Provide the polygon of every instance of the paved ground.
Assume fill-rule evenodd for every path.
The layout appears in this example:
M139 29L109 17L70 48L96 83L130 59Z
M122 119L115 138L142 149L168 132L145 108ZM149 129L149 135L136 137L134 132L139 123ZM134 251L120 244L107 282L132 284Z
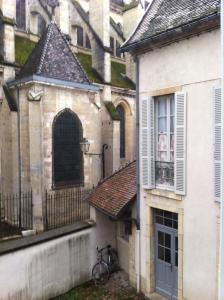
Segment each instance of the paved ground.
M110 280L104 286L97 287L91 282L85 284L81 286L74 289L68 293L64 295L58 297L53 300L145 300L146 298L142 295L137 294L135 290L129 285L127 276L122 270L111 275Z

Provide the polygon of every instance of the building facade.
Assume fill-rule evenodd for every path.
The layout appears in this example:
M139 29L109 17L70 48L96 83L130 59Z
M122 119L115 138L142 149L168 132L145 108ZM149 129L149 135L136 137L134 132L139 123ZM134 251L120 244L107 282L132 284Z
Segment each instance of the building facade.
M127 5L113 1L92 1L71 1L14 0L1 3L0 83L0 93L0 192L5 193L15 193L32 189L34 198L34 225L39 231L43 227L42 212L43 214L42 199L45 191L62 190L79 187L90 188L97 185L100 180L135 158L135 65L130 55L119 54L118 49L143 14L144 8L139 0ZM63 149L63 143L70 143L56 132L63 122L63 112L65 117L69 115L74 126L70 128L77 137L77 151L70 155L70 150ZM87 154L81 152L80 143L84 140L89 142L90 148ZM73 174L70 181L69 165L74 165L78 175ZM135 22L128 24L130 12L135 16ZM57 166L58 159L64 150L64 157ZM78 165L71 159L72 154L79 161ZM53 22L59 30L57 35L53 26ZM54 42L53 38L61 39L61 43ZM74 54L75 60L70 56L69 51ZM76 133L74 128L80 128Z
M220 207L220 186L221 132L220 121L221 113L220 68L221 51L220 40L220 1L155 1L151 4L134 33L122 46L123 50L132 53L138 62L139 75L137 88L139 101L140 139L139 159L140 169L140 187L139 191L140 203L141 233L140 251L141 255L140 274L141 290L152 299L155 293L169 299L204 300L218 299Z

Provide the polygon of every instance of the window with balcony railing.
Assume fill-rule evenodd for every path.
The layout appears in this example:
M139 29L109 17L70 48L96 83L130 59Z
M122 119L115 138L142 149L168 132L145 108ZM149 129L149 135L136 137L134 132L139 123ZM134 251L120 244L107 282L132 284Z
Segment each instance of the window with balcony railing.
M156 187L170 189L174 189L174 143L175 135L174 137L175 115L175 106L174 95L166 95L164 96L160 96L155 98L155 103L156 141L156 150L155 173L155 177Z

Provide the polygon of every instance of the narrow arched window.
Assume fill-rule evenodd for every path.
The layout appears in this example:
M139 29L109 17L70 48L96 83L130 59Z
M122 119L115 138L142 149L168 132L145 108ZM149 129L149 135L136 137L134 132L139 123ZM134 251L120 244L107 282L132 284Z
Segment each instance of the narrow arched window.
M55 119L53 123L53 179L55 187L64 187L68 186L79 185L83 183L83 155L81 150L80 143L83 138L83 134L82 125L80 120L77 115L70 110L66 109L59 114Z
M42 35L45 30L46 26L46 22L44 18L39 14L38 15L37 19L38 25L38 35L41 36L42 36Z
M125 158L125 111L123 107L124 106L118 105L117 110L118 113L120 118L120 158Z
M24 0L16 0L16 19L17 27L21 29L26 29L26 1Z
M84 45L84 35L83 28L79 26L77 26L77 45L83 47Z

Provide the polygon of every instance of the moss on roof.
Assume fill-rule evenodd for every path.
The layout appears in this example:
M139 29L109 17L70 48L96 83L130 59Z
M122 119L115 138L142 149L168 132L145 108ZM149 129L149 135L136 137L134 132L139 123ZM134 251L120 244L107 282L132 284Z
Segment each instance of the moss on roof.
M15 39L15 57L16 63L20 65L20 66L24 65L27 59L31 53L34 48L36 44L35 42L31 41L28 39L22 37L16 36Z
M107 101L105 102L104 102L107 109L113 121L114 120L120 120L120 118L119 114L116 109L114 105L111 101Z
M132 89L136 89L132 81L126 77L126 66L120 63L111 61L111 85L123 88ZM37 43L23 37L17 36L15 38L15 51L16 51L15 55L16 63L21 66L23 66ZM92 68L92 56L88 54L82 53L81 52L76 54L90 81L97 83L103 83L103 80L94 68Z
M102 83L102 80L96 71L92 67L92 56L84 53L79 52L81 53L77 53L76 55L85 71L90 81L97 83Z
M126 66L123 64L116 62L112 61L111 64L111 84L118 87L130 89L135 89L135 87L132 81L127 77L126 76Z

